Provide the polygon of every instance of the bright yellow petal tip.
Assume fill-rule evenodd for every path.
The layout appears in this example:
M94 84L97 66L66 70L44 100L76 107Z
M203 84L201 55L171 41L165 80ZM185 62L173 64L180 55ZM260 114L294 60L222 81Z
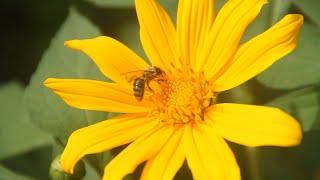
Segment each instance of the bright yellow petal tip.
M232 88L237 86L242 83L252 78L266 69L278 60L279 60L284 56L291 52L296 48L300 30L303 23L303 16L298 14L290 14L283 17L280 21L263 33L253 38L241 46L236 53L233 58L220 77L214 82L216 91L224 91Z
M299 122L286 113L276 108L260 106L225 103L223 104L217 104L207 110L206 120L212 127L214 132L218 133L223 137L233 142L252 147L259 146L294 146L300 144L302 137L302 130Z
M48 78L42 83L47 87L50 88L50 82L51 82L53 81L51 80L55 78Z
M157 126L158 122L155 117L148 117L143 113L139 114L135 114L121 115L115 118L108 120L103 121L90 126L79 129L73 132L69 138L66 148L65 148L60 160L62 168L69 173L73 173L74 166L82 157L88 154L98 153L106 151L115 147L129 143L149 132Z
M65 41L64 44L66 47L73 49L80 49L78 47L80 46L81 42L81 40L67 40L69 41Z

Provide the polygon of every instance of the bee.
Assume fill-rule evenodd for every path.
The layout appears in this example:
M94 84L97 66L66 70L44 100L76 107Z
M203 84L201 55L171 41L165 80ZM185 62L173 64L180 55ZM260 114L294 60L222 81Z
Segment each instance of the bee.
M133 79L133 94L138 101L140 101L142 100L144 96L145 88L146 87L151 91L153 91L149 83L153 80L157 79L159 80L164 79L164 77L165 73L158 67L154 66L151 66L144 70L140 71L133 71L140 74L136 76L130 80L128 81L132 81ZM129 73L131 73L130 71Z

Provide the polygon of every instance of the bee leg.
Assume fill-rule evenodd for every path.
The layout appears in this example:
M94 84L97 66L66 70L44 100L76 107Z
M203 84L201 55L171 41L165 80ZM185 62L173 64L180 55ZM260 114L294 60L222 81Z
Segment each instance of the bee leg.
M149 81L146 83L148 88L151 92L155 92L154 91L150 86Z
M160 78L156 80L158 84L164 83L164 82L168 80Z
M166 79L157 79L157 82L162 82L166 81Z

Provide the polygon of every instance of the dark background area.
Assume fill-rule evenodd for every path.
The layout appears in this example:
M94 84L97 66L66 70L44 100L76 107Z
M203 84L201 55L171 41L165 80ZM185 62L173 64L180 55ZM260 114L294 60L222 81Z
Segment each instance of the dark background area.
M66 17L68 10L68 1L62 0L58 0L50 1L52 0L37 1L25 0L27 1L19 0L1 0L0 13L1 23L0 34L2 42L0 46L1 52L0 77L0 81L3 82L15 79L19 80L27 84L32 74L35 70L43 52L48 48L51 39Z

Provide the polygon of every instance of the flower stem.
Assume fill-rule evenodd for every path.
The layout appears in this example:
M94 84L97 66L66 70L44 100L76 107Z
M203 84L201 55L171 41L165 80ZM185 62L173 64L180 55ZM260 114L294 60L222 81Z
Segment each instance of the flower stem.
M245 148L245 155L247 160L248 168L249 166L248 175L248 179L253 180L262 180L262 178L260 172L259 159L258 154L258 150L256 148L246 147Z

